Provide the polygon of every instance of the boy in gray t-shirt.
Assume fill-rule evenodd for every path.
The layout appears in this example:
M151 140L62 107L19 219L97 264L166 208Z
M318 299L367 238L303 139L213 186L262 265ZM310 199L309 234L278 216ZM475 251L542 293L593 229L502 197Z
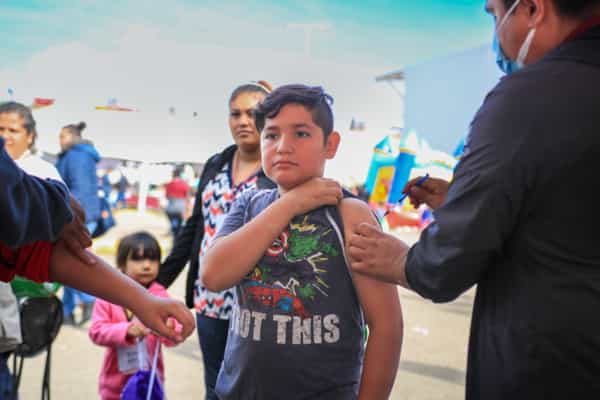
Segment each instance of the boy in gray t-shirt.
M341 400L352 399L387 399L396 375L402 340L402 316L397 291L394 286L351 273L346 262L344 239L357 224L375 221L368 207L356 199L344 198L339 183L322 178L326 160L334 158L341 136L333 130L332 98L319 87L287 84L272 92L256 110L256 125L261 134L262 165L265 172L278 186L278 190L252 191L240 197L230 211L213 245L203 258L201 280L209 290L217 291L236 286L237 303L230 327L224 361L217 381L216 392L222 400L319 399ZM363 348L362 334L365 321L370 326L368 344Z

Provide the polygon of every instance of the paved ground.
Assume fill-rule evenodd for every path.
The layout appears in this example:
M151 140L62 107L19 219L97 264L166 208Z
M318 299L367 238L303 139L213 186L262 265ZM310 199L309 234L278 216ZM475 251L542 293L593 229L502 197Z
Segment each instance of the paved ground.
M453 303L442 305L433 305L410 292L400 289L405 322L405 331L401 365L391 398L411 400L444 399L458 400L464 398L464 387L467 341L473 297L473 291L468 292ZM53 348L51 386L53 399L68 400L97 399L97 378L102 359L103 349L91 343L87 335L87 326L76 328L67 326L62 328ZM170 400L187 399L204 399L201 355L198 348L197 339L194 333L183 345L165 351L166 379L166 392ZM167 219L160 215L151 214L141 216L134 212L118 213L118 225L103 238L95 243L94 248L110 262L114 261L114 247L115 239L125 234L141 229L152 231L168 249L169 244ZM20 400L40 399L44 355L25 360L24 374L20 391ZM183 298L185 277L183 273L169 292L175 297ZM415 241L415 232L397 232L401 237L410 242Z

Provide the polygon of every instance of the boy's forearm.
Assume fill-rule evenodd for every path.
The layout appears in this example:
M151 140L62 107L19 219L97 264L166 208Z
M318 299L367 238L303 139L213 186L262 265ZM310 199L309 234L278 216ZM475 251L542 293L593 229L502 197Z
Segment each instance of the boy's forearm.
M229 235L219 239L203 257L201 269L203 286L212 291L219 291L227 289L235 285L253 268L273 242L281 233L295 215L289 197L282 197L273 203L245 225Z
M97 261L92 265L85 264L69 252L63 243L60 241L55 244L50 261L49 272L51 281L56 281L101 298L111 303L117 304L133 310L139 306L140 300L147 296L145 289L134 281L96 256L92 255Z
M377 327L373 327L370 332L366 350L359 394L359 400L379 400L388 399L396 377L399 362L402 340L402 328L390 326L389 328L385 328L378 331Z

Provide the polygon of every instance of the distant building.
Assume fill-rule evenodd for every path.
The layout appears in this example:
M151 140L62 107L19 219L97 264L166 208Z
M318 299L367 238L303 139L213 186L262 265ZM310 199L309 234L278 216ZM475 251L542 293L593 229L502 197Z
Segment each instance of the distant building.
M432 147L452 154L460 141L468 132L470 122L481 105L486 95L495 85L501 76L490 45L485 45L409 67L401 71L395 71L376 78L377 81L402 82L404 90L397 92L403 97L405 128L414 130L429 142Z

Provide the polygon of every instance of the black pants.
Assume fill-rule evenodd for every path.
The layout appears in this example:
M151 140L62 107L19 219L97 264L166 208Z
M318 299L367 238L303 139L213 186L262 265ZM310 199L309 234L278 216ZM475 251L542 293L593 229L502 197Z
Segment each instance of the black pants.
M223 360L227 337L229 321L206 317L197 314L197 328L198 336L203 357L206 396L206 400L219 400L215 393L215 386L218 374Z

